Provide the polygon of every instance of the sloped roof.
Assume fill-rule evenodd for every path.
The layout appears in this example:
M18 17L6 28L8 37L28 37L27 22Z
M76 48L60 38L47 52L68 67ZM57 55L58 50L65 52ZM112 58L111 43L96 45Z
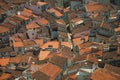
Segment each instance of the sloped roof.
M50 60L50 62L60 67L61 68L63 68L67 62L67 58L56 55L54 55Z

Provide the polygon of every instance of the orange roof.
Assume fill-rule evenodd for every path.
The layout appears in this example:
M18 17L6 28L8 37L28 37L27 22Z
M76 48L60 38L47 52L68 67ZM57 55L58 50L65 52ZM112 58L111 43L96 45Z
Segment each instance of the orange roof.
M80 53L92 52L90 51L92 50L89 46L88 48L82 49L81 48Z
M66 24L64 20L60 19L59 19L55 21L57 22L56 23L64 25Z
M63 8L57 7L57 9L62 10L65 12L68 12L70 10L66 8Z
M2 66L6 66L9 62L9 58L0 58L0 65Z
M92 61L96 63L97 63L98 60L95 55L91 54L88 54L87 56L87 60Z
M85 42L87 43L83 43L77 46L81 49L83 48L87 48L91 46L92 46L93 43L89 42Z
M16 64L20 63L21 59L20 56L18 56L10 58L10 63L18 63Z
M44 25L48 24L48 20L47 20L44 18L43 18L39 20L39 23L43 25Z
M14 15L24 20L27 20L30 19L22 15Z
M63 70L58 67L50 63L45 64L47 65L42 66L39 70L49 76L50 76L50 80L54 80L61 72Z
M82 38L77 38L73 39L73 42L74 46L82 44L84 42L80 39Z
M72 74L71 76L70 74L70 79L75 80L76 80L76 76L77 78L76 74Z
M29 17L33 16L33 14L28 12L29 11L22 11L21 14L22 15L29 18Z
M103 54L102 50L101 50L96 53L101 56L102 56L102 52Z
M33 15L34 18L38 18L38 16L34 14Z
M40 51L39 56L39 60L43 60L47 58L46 57L50 54L50 51Z
M54 16L60 17L64 15L55 9L53 8L50 9L46 10L50 13L54 13L56 15Z
M32 11L26 8L24 8L24 11L31 13L32 13Z
M17 36L19 35L14 35L13 38L15 42L18 42L22 40Z
M41 27L34 22L32 22L26 25L26 29L30 29L39 28Z
M43 6L47 4L48 3L44 2L38 1L37 4L39 6Z
M117 32L120 32L120 27L114 29L116 33Z
M100 69L98 69L92 74L91 79L94 80L99 80L97 79L102 80L119 80L119 78L114 76L113 74L110 74L110 72Z
M9 31L10 29L3 26L0 26L0 33L3 33Z
M77 17L78 18L71 19L73 20L69 21L74 23L79 21L83 19Z
M109 5L97 3L95 2L91 2L85 5L87 11L90 12L103 11L104 12L105 11L109 11L111 8Z
M10 78L11 74L5 73L4 73L0 76L0 80L7 80L5 79Z
M61 45L69 47L71 47L69 42L61 42Z
M49 48L47 47L51 46L56 49L59 48L59 42L57 41L49 41L45 43L42 47L43 48Z
M15 47L23 47L23 45L24 47L23 42L14 42L13 45Z
M41 47L43 44L43 40L41 39L35 39L34 41Z

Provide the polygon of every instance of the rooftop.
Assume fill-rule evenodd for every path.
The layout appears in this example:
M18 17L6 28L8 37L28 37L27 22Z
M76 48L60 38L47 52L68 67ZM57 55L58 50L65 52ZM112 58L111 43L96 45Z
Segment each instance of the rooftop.
M67 58L56 55L54 55L50 60L50 62L54 64L62 69L63 69L67 62Z
M87 11L90 12L102 12L100 11L105 12L111 10L111 9L110 5L98 3L95 2L91 2L85 5Z
M0 25L0 33L3 33L9 31L10 29Z
M50 46L55 49L58 49L59 47L59 42L57 41L49 41L45 43L42 47L43 48L48 48Z
M32 79L41 80L50 80L49 77L50 76L48 76L42 72L38 71L32 74Z
M48 3L44 2L38 1L37 4L39 6L43 6L47 4Z
M5 66L9 64L9 58L0 58L0 65L5 67Z
M32 22L26 25L26 29L36 29L40 28L40 26L34 22Z
M50 51L40 51L39 56L39 60L43 60L47 58L47 57L50 53Z
M37 22L41 24L42 25L47 25L48 24L48 20L44 18L40 19L37 21Z
M23 42L19 41L21 42L15 42L14 41L13 46L18 48L19 47L23 47L23 45L24 47Z
M61 72L63 70L58 67L50 63L45 64L47 65L42 66L39 70L45 74L50 77L51 80L54 80Z
M29 40L25 41L23 41L23 45L26 46L31 46L36 45L35 41Z
M49 13L53 14L57 17L62 17L64 15L62 13L57 10L53 8L51 8L47 10Z

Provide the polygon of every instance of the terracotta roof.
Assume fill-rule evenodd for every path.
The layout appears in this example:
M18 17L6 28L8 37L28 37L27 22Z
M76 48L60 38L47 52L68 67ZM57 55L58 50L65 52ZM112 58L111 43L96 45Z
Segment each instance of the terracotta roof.
M102 11L103 12L111 10L111 9L110 5L103 4L94 2L91 2L85 5L87 11L90 12L98 12L96 11L101 12Z
M32 10L30 10L26 8L24 8L24 11L31 13L32 13Z
M45 43L41 48L49 48L47 47L51 46L55 49L58 49L59 47L59 42L55 41L49 41Z
M120 75L120 68L118 67L107 64L106 63L104 69L109 71L115 75L115 74L118 75L116 74Z
M26 40L28 41L23 41L23 45L26 46L32 46L36 45L35 41L33 40Z
M98 69L92 74L91 79L94 80L99 80L97 79L102 80L118 80L120 79L116 77L112 74L110 74L110 72L100 69Z
M15 42L21 42L22 40L17 36L19 35L13 35L12 38L13 38Z
M0 33L3 33L9 31L10 29L0 25Z
M12 47L8 46L10 47L1 48L0 51L0 53L9 52L13 52L14 51Z
M89 53L93 50L89 47L88 48L82 49L80 49L80 53Z
M98 54L100 56L104 55L103 54L102 50L99 51L95 53Z
M50 54L50 51L40 51L39 56L39 60L43 60L47 58L46 57Z
M70 48L71 47L69 42L61 42L61 45L66 46Z
M75 28L76 29L72 30L72 34L74 35L77 34L82 33L85 31L87 34L89 31L91 26L90 25L88 26L84 25L86 26L82 26ZM86 33L84 33L84 34L85 34Z
M39 20L39 23L43 25L47 25L48 24L48 20L47 20L44 18L43 18Z
M71 78L69 79L76 80L77 76L76 74L72 74L68 77Z
M36 39L34 40L36 43L37 44L41 47L43 44L43 40L41 39Z
M78 46L80 49L84 48L82 49L89 47L93 45L94 44L90 42L86 42L86 43L81 44Z
M88 54L87 56L87 60L91 62L97 63L98 61L97 57L96 56L92 54Z
M79 61L86 60L87 59L87 55L80 55L76 56L73 60L73 62L78 62Z
M11 77L11 74L5 73L4 73L0 76L0 80L6 80Z
M9 65L9 58L0 58L0 65L3 66L7 66L8 63Z
M24 10L25 11L22 11L20 15L22 15L28 18L32 17L33 15L33 14L29 12Z
M26 54L24 55L18 55L15 57L11 57L9 61L11 63L17 63L17 64L21 62L28 62L28 60L30 56L31 55Z
M80 38L76 38L72 40L74 41L73 42L74 46L75 46L79 45L83 43L83 40Z
M63 16L63 14L57 10L53 8L51 8L47 10L49 13L54 13L55 16L59 17Z
M34 22L32 22L26 25L26 29L36 29L40 28L40 26Z
M82 20L83 19L76 17L78 18L75 18L71 20L70 21L70 22L75 23Z
M114 29L116 33L117 32L120 32L120 26Z
M64 25L66 24L64 20L60 19L59 19L55 21L57 22L56 23Z
M63 70L58 67L50 63L45 64L47 65L42 66L39 70L45 74L50 77L50 80L54 80L61 72Z
M50 77L42 72L38 71L32 74L32 79L35 80L33 79L38 80L50 80Z
M43 6L47 4L48 3L44 2L38 1L37 4L39 6Z
M66 67L67 59L67 58L56 55L54 55L50 60L50 62L59 67L62 69L64 68L65 65Z
M15 42L14 41L13 46L18 48L19 47L23 47L23 45L24 47L23 42L19 41L21 42Z
M27 20L30 19L22 15L15 15L15 16L24 20Z
M61 50L61 52L59 56L65 57L65 58L69 59L73 59L74 55L73 51L70 50L72 49L66 46L63 46Z

